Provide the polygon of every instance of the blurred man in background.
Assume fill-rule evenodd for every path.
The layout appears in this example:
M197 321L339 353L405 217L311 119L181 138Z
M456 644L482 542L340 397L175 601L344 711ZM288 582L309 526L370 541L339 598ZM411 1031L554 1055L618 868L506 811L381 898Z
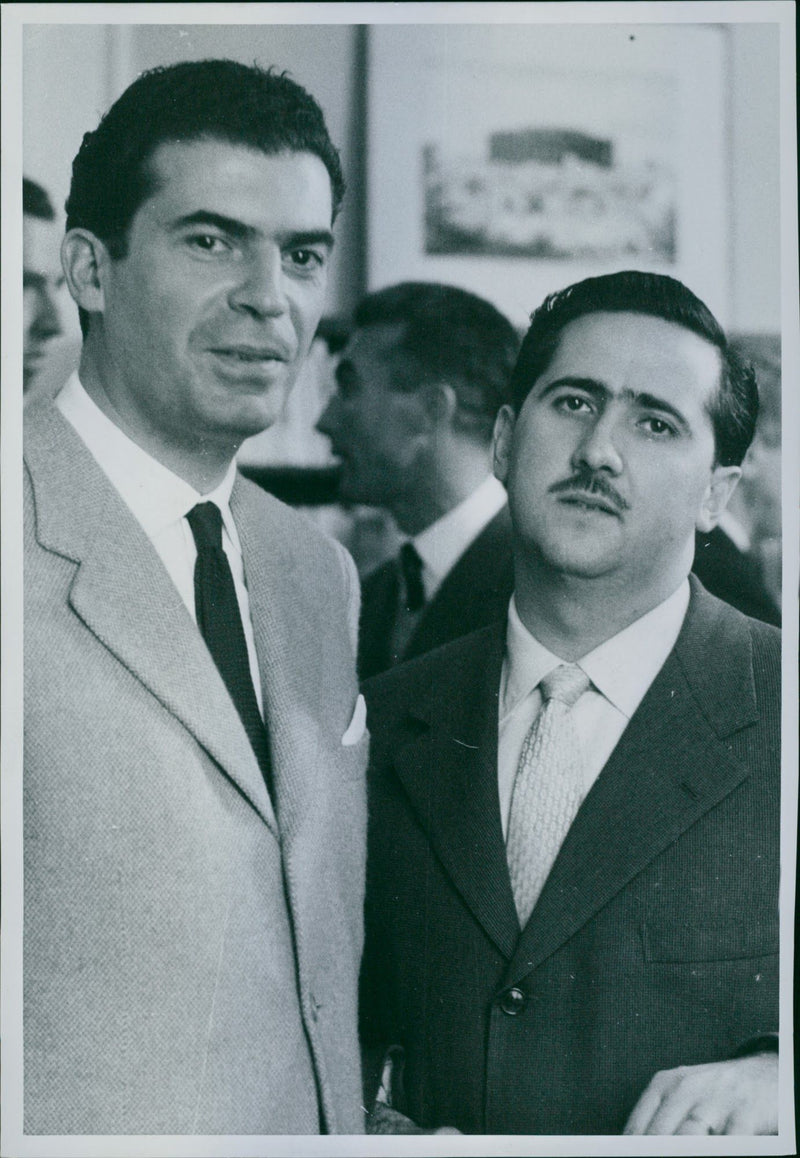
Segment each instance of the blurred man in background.
M381 507L390 512L405 539L398 556L379 567L363 584L358 670L363 679L503 616L512 587L510 528L504 488L491 474L491 435L496 414L508 397L508 381L520 341L510 322L484 299L451 285L404 283L367 295L355 312L355 330L336 369L337 390L317 424L343 463L338 496L344 501Z
M41 366L49 343L63 332L58 300L64 285L64 276L60 260L60 246L62 234L49 196L43 187L31 179L23 177L23 315L24 337L23 362L23 390L28 392Z

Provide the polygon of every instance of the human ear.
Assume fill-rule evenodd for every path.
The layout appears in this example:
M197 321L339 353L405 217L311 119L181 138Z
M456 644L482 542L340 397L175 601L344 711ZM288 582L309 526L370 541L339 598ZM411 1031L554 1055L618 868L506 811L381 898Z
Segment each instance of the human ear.
M449 383L439 380L423 383L416 392L422 411L434 426L439 428L452 426L458 407L458 401L455 390Z
M509 471L512 441L516 418L513 408L506 403L500 410L495 421L493 437L493 471L496 478L505 485Z
M696 529L703 533L708 533L716 526L732 495L742 474L741 468L737 466L717 466L713 468L710 481L706 489L696 520Z
M89 313L104 312L103 271L109 259L106 247L91 231L81 228L75 228L68 231L63 240L61 250L61 258L66 280L70 294L79 307Z

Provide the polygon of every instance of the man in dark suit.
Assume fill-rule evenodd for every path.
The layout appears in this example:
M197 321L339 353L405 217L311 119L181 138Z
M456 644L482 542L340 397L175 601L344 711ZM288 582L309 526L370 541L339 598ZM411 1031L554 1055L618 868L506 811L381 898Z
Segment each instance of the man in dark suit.
M737 482L758 412L755 377L733 352L708 308L680 283L656 274L626 272L587 280L548 298L533 318L512 379L514 401L497 416L494 470L509 490L516 583L506 625L488 627L366 684L373 743L362 1026L366 1047L404 1050L403 1092L398 1090L398 1065L386 1067L375 1129L413 1130L399 1111L426 1130L448 1125L466 1132L553 1134L765 1134L777 1132L777 932L780 675L779 633L711 597L690 573L696 531L710 532Z
M362 679L504 616L513 581L509 522L504 488L491 473L491 438L495 416L508 397L508 383L519 341L511 323L485 300L453 286L404 282L365 297L355 313L355 332L337 368L337 390L318 424L342 460L341 499L386 508L406 537L399 554L368 576L363 585L358 668Z
M69 290L79 308L84 337L80 367L56 397L27 407L25 458L24 1125L25 1134L192 1135L359 1133L363 1128L356 1008L363 907L366 734L354 667L359 585L350 556L294 512L237 476L234 457L241 441L275 421L306 355L323 308L335 216L344 190L339 160L316 101L285 75L209 59L154 70L136 79L83 142L75 161L62 254Z

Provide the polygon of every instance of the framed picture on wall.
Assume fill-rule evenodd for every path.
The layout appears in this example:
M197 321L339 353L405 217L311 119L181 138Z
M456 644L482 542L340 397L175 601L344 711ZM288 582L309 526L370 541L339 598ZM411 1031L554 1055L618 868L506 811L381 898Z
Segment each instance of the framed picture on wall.
M563 24L383 25L369 28L368 133L368 274L370 289L406 279L452 282L488 297L521 325L548 292L592 274L625 268L649 268L684 279L724 321L729 306L728 175L724 81L726 38L722 25Z

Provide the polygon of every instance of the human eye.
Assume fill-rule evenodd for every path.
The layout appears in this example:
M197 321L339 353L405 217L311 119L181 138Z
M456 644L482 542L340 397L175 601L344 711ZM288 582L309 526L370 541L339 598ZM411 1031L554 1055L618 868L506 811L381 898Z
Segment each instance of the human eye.
M231 244L226 238L216 233L205 230L192 232L186 236L185 240L188 247L194 252L204 256L221 256L231 252Z
M573 392L559 393L553 399L555 409L560 412L571 415L590 414L593 410L591 400L584 395Z
M294 270L301 273L313 273L325 267L327 256L327 251L313 246L301 246L288 250L286 256L287 264Z
M640 419L640 425L647 435L654 438L664 439L677 436L678 432L674 424L659 416L655 415L650 415Z

